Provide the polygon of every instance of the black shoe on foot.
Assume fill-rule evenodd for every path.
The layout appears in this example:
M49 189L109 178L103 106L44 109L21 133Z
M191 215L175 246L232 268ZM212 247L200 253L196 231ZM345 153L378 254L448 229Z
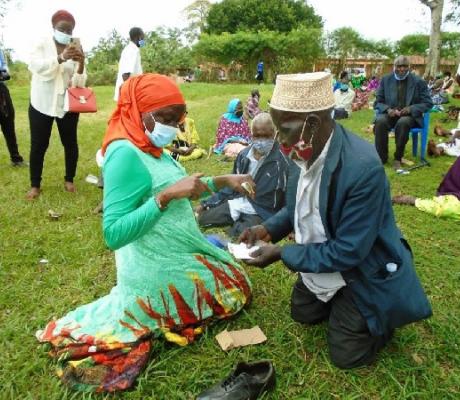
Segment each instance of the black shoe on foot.
M197 400L255 400L264 392L274 389L276 380L274 368L271 362L266 360L253 363L246 363L242 362L238 364L236 368L226 379L203 392L197 398Z
M18 161L12 161L11 165L14 167L28 167L28 163L22 160Z

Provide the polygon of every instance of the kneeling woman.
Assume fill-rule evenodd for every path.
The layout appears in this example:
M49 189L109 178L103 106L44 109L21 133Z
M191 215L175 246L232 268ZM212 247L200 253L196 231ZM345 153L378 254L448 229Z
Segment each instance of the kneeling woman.
M62 368L59 374L65 382L77 390L114 391L129 388L147 361L153 340L162 338L180 345L190 344L208 322L233 316L249 302L251 294L250 282L243 269L233 261L228 253L207 242L197 226L189 200L226 186L242 192L241 183L248 182L254 184L249 175L227 175L216 177L187 176L183 168L161 148L172 141L185 114L185 102L176 84L163 75L147 74L130 78L122 87L116 110L111 118L103 144L104 159L104 210L103 229L106 242L115 252L117 271L117 284L108 295L92 303L80 307L58 320L50 322L43 331L37 332L38 339L53 346L52 355L59 360Z

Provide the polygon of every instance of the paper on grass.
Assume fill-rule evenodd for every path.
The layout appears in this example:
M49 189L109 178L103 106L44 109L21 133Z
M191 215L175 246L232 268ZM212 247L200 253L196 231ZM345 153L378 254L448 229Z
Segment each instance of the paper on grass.
M255 257L250 256L251 253L259 249L259 246L255 246L248 248L245 243L236 244L232 243L228 243L228 249L231 254L237 259L242 260L248 259L252 259Z
M235 348L250 345L259 344L264 342L268 339L258 325L252 328L234 331L229 331L225 330L220 333L216 335L216 339L222 349L222 350L226 351Z

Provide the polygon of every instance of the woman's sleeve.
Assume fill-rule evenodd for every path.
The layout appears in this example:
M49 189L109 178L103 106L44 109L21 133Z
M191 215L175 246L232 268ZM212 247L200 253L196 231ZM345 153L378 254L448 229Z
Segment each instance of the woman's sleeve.
M30 72L34 74L39 76L43 80L51 80L55 78L58 72L59 68L59 64L57 58L57 54L53 57L43 57L43 53L42 44L35 47L31 54L28 68Z
M107 153L103 168L104 182L103 219L103 228L104 238L108 247L114 251L138 239L151 229L162 213L151 196L151 178L150 174L134 149L124 146L119 146Z

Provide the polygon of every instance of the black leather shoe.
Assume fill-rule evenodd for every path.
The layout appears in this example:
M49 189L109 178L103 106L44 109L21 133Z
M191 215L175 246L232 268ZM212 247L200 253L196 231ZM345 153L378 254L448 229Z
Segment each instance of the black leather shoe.
M255 400L264 392L274 389L276 380L274 367L270 361L264 360L259 362L249 363L240 362L235 369L226 379L203 392L197 398L197 400Z

